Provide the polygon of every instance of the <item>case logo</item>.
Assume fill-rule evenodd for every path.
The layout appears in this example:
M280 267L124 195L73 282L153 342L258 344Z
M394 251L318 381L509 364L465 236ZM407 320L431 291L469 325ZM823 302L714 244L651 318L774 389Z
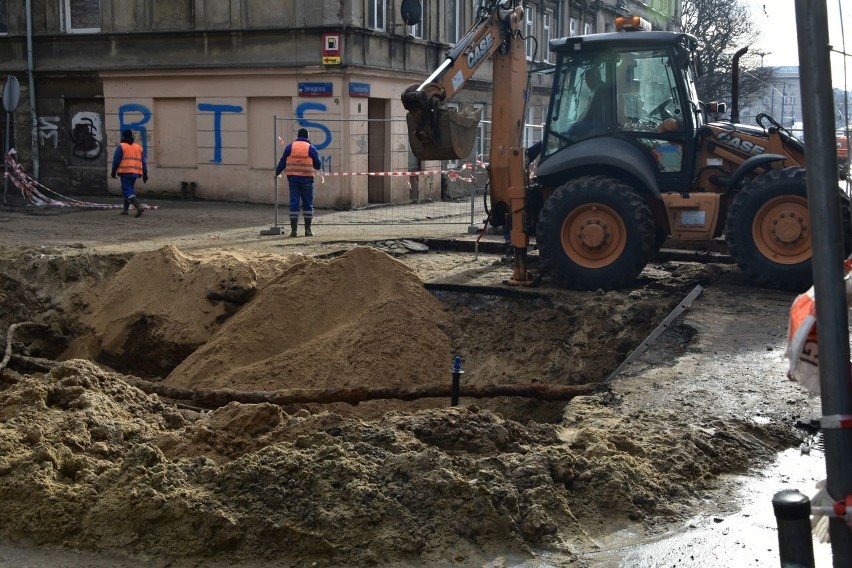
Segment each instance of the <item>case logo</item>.
M727 132L721 132L716 135L717 140L724 145L748 154L757 155L764 153L766 149L765 147L754 143L748 140L743 140L738 137L734 136Z
M494 44L494 38L490 33L480 41L470 52L467 57L467 64L469 69L474 69L487 55L493 46Z

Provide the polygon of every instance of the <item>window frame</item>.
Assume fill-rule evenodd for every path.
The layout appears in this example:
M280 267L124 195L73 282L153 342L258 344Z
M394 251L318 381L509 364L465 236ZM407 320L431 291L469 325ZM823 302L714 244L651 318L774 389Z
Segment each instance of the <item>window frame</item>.
M73 0L64 0L63 4L64 10L64 21L66 33L78 33L82 34L91 33L99 33L101 30L101 15L100 11L101 7L101 1L97 0L98 21L99 23L98 27L94 28L72 28L72 8L71 4Z
M542 24L543 28L544 47L542 59L546 63L551 63L551 52L549 48L550 41L553 39L553 31L552 27L553 19L553 10L545 10L543 16Z
M387 27L387 0L368 0L367 20L367 27L374 31L386 31Z
M592 33L592 27L591 23L587 22L585 22L583 26L583 35L588 35Z
M578 20L575 18L570 18L569 23L569 37L572 37L577 35L578 24Z
M447 30L448 35L447 39L449 45L454 45L458 43L461 38L462 32L461 26L462 24L462 0L450 0L451 8L448 12L453 11L453 20Z
M418 39L423 39L424 27L424 23L421 15L421 20L417 24L412 26L408 26L408 32L410 37Z
M535 30L535 7L531 5L527 5L524 11L524 27L526 39L525 42L525 47L526 59L529 61L533 61L535 48L534 44Z

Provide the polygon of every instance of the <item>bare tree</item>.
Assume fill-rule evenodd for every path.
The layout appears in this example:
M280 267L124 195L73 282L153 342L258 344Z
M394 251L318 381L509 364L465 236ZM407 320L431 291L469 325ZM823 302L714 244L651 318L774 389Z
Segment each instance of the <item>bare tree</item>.
M703 68L703 75L697 79L698 94L703 101L731 101L733 56L740 48L753 45L759 36L752 20L751 13L741 0L682 0L682 30L697 37L699 45L699 59ZM771 70L763 67L761 53L749 52L740 60L739 93L741 107L754 106L766 89L772 77Z

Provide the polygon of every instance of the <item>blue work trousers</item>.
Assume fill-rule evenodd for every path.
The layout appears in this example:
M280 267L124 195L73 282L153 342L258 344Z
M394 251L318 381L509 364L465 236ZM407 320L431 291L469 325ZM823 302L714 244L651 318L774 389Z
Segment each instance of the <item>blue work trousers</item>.
M125 200L129 200L135 197L135 186L136 180L140 177L136 174L120 174L119 177L120 177L121 187Z
M300 200L304 219L312 219L313 215L313 205L314 185L313 181L303 182L289 179L289 216L291 220L297 220L299 216L300 206Z

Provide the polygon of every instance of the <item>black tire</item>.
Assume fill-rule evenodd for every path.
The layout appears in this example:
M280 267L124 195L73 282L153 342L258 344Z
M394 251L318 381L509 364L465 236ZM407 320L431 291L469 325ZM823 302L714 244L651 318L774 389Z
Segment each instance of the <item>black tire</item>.
M804 169L795 166L772 170L759 176L739 191L730 207L725 226L726 240L730 253L742 270L752 279L761 285L769 288L799 291L807 289L812 284L812 243L807 201L806 174Z
M546 272L551 274L567 287L580 290L602 289L607 290L623 288L632 284L645 266L653 250L655 239L654 221L649 206L629 185L616 179L602 176L586 176L569 182L559 188L546 200L538 219L536 235L540 258Z

